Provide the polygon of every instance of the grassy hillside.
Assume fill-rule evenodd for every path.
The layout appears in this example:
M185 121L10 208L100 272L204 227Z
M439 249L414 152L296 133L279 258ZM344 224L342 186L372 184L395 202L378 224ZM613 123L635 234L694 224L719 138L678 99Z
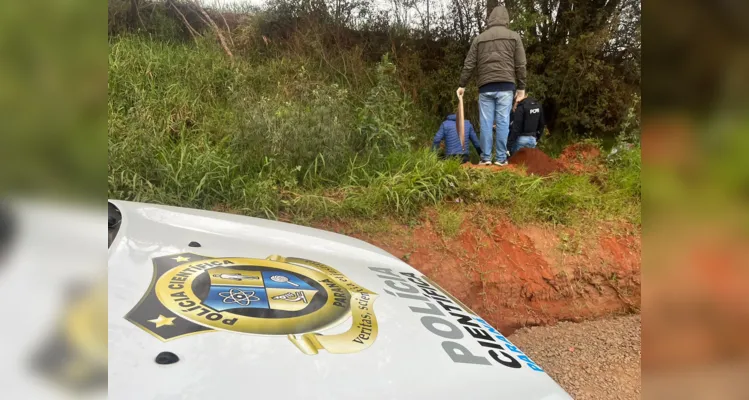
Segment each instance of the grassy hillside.
M360 65L356 81L330 67L301 56L238 57L231 61L211 42L178 43L134 35L110 37L108 95L109 151L108 196L112 198L227 211L270 218L282 218L304 223L323 218L393 216L406 219L416 216L423 207L458 198L467 202L479 202L504 208L516 222L539 221L576 225L587 221L621 219L638 223L640 210L640 148L622 152L593 178L588 175L565 174L542 178L509 172L494 173L464 168L454 162L441 162L427 147L442 117L415 103L401 89L394 66L385 55L380 62Z

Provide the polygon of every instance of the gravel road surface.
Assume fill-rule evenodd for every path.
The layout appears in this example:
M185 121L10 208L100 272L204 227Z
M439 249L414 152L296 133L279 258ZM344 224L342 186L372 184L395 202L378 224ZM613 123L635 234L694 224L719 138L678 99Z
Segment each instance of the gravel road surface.
M508 338L520 348L577 400L632 399L640 399L641 385L640 362L640 338L641 328L639 315L628 316L581 323L563 322L553 326L526 328L517 331Z

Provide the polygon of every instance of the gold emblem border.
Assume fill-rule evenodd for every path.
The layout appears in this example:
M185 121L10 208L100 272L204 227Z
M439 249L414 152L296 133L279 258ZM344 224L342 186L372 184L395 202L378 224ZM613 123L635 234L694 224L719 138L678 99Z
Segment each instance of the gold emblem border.
M172 289L168 287L175 276L186 269L196 265L204 263L208 260L199 260L179 265L161 275L155 285L155 292L158 299L164 306L178 316L196 324L219 330L250 334L277 335L297 334L320 330L338 324L350 314L350 304L352 296L348 289L331 279L325 274L310 268L306 268L293 264L265 259L237 258L222 258L213 260L225 260L240 266L245 265L273 268L302 275L314 280L327 292L327 302L319 309L308 314L296 317L274 319L243 316L224 311L216 313L222 314L223 318L212 321L197 315L197 310L190 312L185 311L183 307L177 304L183 300L176 300L171 294L182 292L192 301L198 304L202 304L200 300L191 289L192 283L197 277L210 270L211 268L193 274L184 281L182 289ZM334 304L340 300L335 297L333 290L321 281L328 279L332 280L336 286L340 287L345 295L345 306L341 307ZM231 318L238 318L234 325L226 325L221 321ZM231 268L230 264L222 266Z

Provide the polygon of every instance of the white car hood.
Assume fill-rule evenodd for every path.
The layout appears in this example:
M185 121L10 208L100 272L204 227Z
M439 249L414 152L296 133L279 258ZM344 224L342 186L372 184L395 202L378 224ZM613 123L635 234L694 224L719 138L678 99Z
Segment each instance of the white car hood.
M280 397L314 399L437 399L460 398L535 399L570 399L564 390L524 354L481 319L410 266L378 248L349 237L300 226L220 213L118 201L113 201L123 216L119 231L108 252L108 315L109 397L113 399L212 399L246 397ZM271 280L258 272L246 272L263 278L265 284L246 291L228 289L237 278L235 273L244 259L265 260L272 255L277 257L267 263L295 264L294 257L313 261L295 268L308 278ZM289 309L327 298L319 310L298 317L298 324L285 324L270 307ZM346 313L332 305L339 296L335 282L347 288ZM163 366L154 361L161 352L172 352L180 361ZM232 317L242 305L251 304L253 318L241 316L232 324ZM205 286L203 294L182 289L197 286L198 279L216 286ZM192 295L205 297L203 305L193 306ZM282 311L292 316L301 311Z

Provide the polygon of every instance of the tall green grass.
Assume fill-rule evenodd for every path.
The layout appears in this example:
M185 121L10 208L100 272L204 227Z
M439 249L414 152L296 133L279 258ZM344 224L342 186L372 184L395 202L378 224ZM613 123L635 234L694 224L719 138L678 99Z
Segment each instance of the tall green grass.
M325 67L297 57L280 56L230 60L212 43L171 43L138 36L123 36L110 40L108 94L109 150L108 196L115 198L199 208L228 210L254 216L291 219L302 223L323 218L394 216L413 219L424 207L459 198L503 207L516 222L543 221L568 225L596 219L622 218L639 223L639 149L622 152L599 177L562 175L546 178L464 169L456 161L440 161L434 153L425 148L440 119L415 105L404 95L395 76L394 66L385 58L379 63L368 67L367 75L358 77L356 86L349 84Z

